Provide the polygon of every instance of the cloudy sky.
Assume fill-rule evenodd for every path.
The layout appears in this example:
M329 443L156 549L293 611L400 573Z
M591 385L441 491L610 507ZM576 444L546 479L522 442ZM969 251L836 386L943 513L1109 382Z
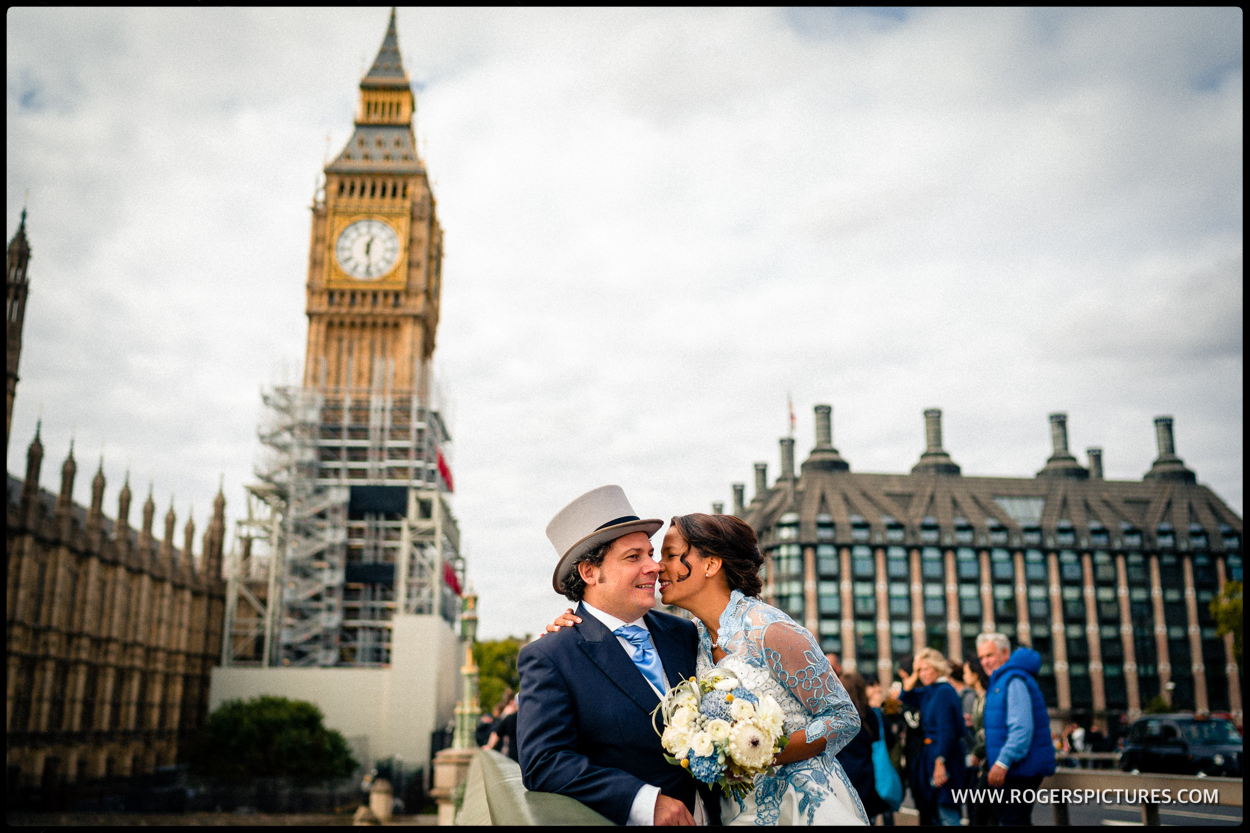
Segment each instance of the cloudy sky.
M457 511L486 638L534 631L564 606L549 586L555 556L543 528L560 506L593 486L619 482L645 517L708 510L765 459L774 477L792 395L800 461L814 443L812 405L833 404L835 444L857 472L907 472L924 448L922 409L942 407L945 446L968 475L1032 476L1051 452L1047 413L1067 411L1072 450L1101 445L1109 479L1139 479L1156 455L1152 417L1174 415L1179 456L1240 514L1242 510L1243 20L1240 10L800 10L403 10L398 20L401 51L418 96L417 131L446 231L443 308L436 360L453 429ZM49 488L74 436L80 502L102 452L111 508L127 469L133 487L203 524L221 478L233 522L256 459L261 386L301 377L310 203L323 162L349 138L359 79L380 46L386 10L62 10L8 10L6 235L13 234L28 189L31 289L8 469L18 475L41 411Z

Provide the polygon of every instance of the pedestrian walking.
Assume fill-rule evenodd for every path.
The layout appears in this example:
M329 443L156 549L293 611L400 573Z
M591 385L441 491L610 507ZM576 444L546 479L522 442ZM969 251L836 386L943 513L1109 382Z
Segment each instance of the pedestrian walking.
M1021 647L1012 654L1007 636L994 633L977 636L977 655L990 677L984 706L984 722L989 786L1004 789L1003 801L999 807L999 820L1002 825L1031 825L1033 804L1022 801L1026 790L1036 790L1043 778L1055 773L1055 751L1052 745L1046 705L1035 677L1041 667L1041 657L1035 650ZM1013 794L1020 800L1010 801Z
M962 739L964 726L962 710L958 694L949 681L948 673L950 665L943 655L935 649L926 648L915 654L912 673L904 678L901 699L920 710L920 730L923 740L920 754L910 764L914 798L920 815L920 823L953 826L961 825L961 814L953 792L963 788L966 763Z

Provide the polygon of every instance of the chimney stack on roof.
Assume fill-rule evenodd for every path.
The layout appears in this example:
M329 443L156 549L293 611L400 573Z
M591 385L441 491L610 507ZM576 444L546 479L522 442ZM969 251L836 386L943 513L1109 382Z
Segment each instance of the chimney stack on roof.
M717 515L723 514L724 505L723 502L712 502L712 514Z
M926 453L942 452L941 420L941 409L928 409L924 411L926 443Z
M849 471L849 465L840 455L832 443L831 405L819 404L814 407L815 419L816 445L802 466L802 470Z
M1184 465L1182 460L1176 455L1173 432L1173 418L1169 416L1159 416L1154 419L1159 456L1154 462L1150 470L1144 475L1144 479L1177 480L1185 482L1196 482L1196 475Z
M1036 474L1040 477L1064 477L1078 479L1088 479L1089 470L1081 466L1068 449L1067 414L1063 412L1056 412L1049 415L1053 452L1043 469Z
M753 500L762 500L767 490L767 462L758 462L754 464L755 474L755 495Z
M785 480L793 480L795 476L794 461L794 448L795 442L793 438L787 437L780 439L780 452L781 464L780 479Z
M1172 458L1176 456L1173 432L1173 419L1169 416L1162 416L1154 418L1159 456L1160 459Z
M732 483L733 497L733 515L740 518L744 513L745 501L744 495L745 493L745 484L741 483Z
M822 449L832 448L831 406L826 404L819 404L814 407L815 417L816 449Z
M1067 414L1060 412L1049 414L1052 439L1053 456L1069 456L1067 431L1066 422Z
M1100 480L1104 479L1102 460L1102 449L1098 447L1089 447L1087 452L1089 463L1090 479L1096 480Z
M925 473L957 475L961 472L960 467L954 463L950 456L942 447L941 418L941 410L936 408L924 410L926 449L919 461L912 469L912 474Z

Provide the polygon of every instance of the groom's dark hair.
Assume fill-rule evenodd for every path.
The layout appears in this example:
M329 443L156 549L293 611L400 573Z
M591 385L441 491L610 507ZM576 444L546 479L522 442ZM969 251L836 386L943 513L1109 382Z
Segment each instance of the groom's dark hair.
M561 591L571 602L582 602L586 585L579 572L578 565L582 563L587 563L593 566L601 566L612 543L615 538L593 548L575 559L568 572L561 582Z
M731 590L737 589L746 596L758 597L763 588L759 573L764 561L759 549L756 534L750 525L732 515L694 513L675 517L671 521L690 547L696 549L705 557L719 557ZM682 562L690 569L683 553Z

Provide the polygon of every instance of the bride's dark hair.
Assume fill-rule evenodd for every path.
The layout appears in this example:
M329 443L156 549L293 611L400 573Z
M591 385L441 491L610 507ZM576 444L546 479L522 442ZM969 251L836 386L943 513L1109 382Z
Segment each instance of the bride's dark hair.
M735 516L693 513L686 515L673 517L671 522L691 548L696 548L704 558L714 556L720 558L731 590L735 589L750 597L758 597L763 588L759 573L764 561L759 549L756 535L751 526ZM680 559L689 572L690 567L683 554Z

